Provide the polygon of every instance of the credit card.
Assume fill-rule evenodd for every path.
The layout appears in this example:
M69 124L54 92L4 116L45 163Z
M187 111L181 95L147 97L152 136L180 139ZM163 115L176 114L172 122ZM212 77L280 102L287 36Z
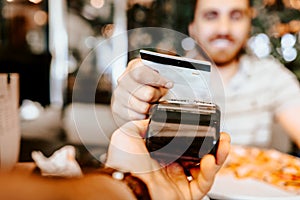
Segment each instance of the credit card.
M162 76L174 82L174 87L168 91L168 93L164 96L162 100L183 103L183 102L188 104L193 103L196 101L211 102L211 96L209 88L210 82L211 63L207 61L193 59L165 54L155 52L146 50L140 50L140 54L142 59L142 63L156 71Z

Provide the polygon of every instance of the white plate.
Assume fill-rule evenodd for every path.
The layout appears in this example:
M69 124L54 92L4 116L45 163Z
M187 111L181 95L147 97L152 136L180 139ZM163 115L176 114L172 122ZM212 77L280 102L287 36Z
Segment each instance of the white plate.
M244 200L251 200L264 199L269 200L267 199L274 200L300 200L300 194L295 194L281 189L271 185L258 180L250 179L238 179L231 175L217 175L213 186L208 195L210 197L214 199L221 199Z

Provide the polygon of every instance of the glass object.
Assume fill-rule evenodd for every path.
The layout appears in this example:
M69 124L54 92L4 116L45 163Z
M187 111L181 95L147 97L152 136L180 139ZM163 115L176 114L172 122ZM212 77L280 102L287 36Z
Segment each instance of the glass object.
M19 78L18 74L8 74L2 73L0 76L0 171L8 171L12 169L17 162L19 157L20 145L21 132L20 131L20 122L18 110L19 90Z

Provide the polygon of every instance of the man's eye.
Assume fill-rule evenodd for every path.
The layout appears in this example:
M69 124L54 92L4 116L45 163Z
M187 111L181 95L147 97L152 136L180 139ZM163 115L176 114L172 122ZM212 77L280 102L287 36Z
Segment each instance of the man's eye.
M239 11L235 11L231 13L231 19L235 20L239 20L243 18L243 13Z
M204 14L204 18L208 20L211 20L216 18L217 17L217 13L215 12L208 12Z

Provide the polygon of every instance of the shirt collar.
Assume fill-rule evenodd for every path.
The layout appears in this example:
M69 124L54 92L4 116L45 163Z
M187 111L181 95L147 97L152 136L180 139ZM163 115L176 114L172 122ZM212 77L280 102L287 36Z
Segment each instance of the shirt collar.
M239 66L239 68L236 74L233 76L228 85L228 89L235 90L237 90L247 78L251 76L251 59L249 59L249 56L244 55L240 57Z

